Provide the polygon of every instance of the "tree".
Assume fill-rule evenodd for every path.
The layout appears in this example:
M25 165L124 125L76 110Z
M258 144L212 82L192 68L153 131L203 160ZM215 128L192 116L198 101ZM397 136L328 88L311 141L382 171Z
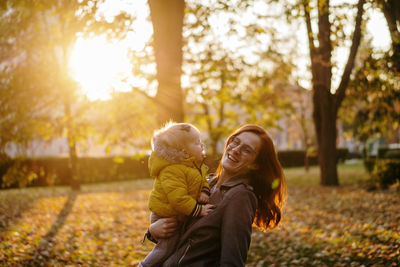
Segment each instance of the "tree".
M161 124L171 119L178 122L183 121L184 114L183 107L183 93L181 88L182 46L182 32L185 4L185 0L149 0L150 11L154 32L154 47L157 70L158 89L155 98L158 108L158 113L157 120Z
M366 52L364 52L365 56L361 63L357 68L346 95L341 112L341 117L348 132L358 140L365 142L370 138L376 136L385 137L391 139L396 143L400 142L400 133L399 129L400 113L400 78L396 70L392 64L392 57L386 53L383 54L375 53L368 47Z
M156 127L156 123L154 119L156 110L154 106L154 102L143 95L132 92L114 92L112 98L106 101L97 101L92 103L89 117L92 122L96 133L100 133L97 137L96 143L104 144L106 148L106 152L111 152L113 148L117 147L127 153L132 147L144 149L149 149L150 145L150 139L148 138ZM122 111L120 107L124 107Z
M187 2L186 17L183 30L184 42L183 50L184 54L183 69L187 82L183 87L190 110L187 114L199 127L206 130L208 134L206 141L210 150L211 157L215 159L219 157L221 141L240 124L249 123L256 123L269 128L277 127L278 120L282 117L283 109L289 107L282 89L289 83L292 67L283 58L272 45L267 45L262 41L268 35L269 29L255 11L248 4L248 0L235 5L230 1L220 1L210 4L195 2ZM223 33L216 31L210 21L220 17L229 18L227 23L224 27ZM243 24L242 20L242 13L249 13L252 19ZM277 39L272 36L270 44L279 43ZM230 43L226 40L236 40ZM250 50L253 55L248 55ZM252 57L252 62L247 58Z
M346 93L346 98L344 102L344 107L341 113L342 120L347 132L360 141L365 142L370 138L376 136L385 137L393 140L393 142L400 142L399 122L400 104L399 72L400 68L400 26L400 4L398 1L386 0L374 0L375 7L380 8L386 19L391 38L391 50L385 52L375 51L366 41L362 45L360 63L350 84L350 89Z
M68 67L69 56L72 48L79 35L107 33L114 37L122 36L129 26L132 19L128 14L122 13L115 17L112 23L107 23L98 11L102 1L92 1L88 0L80 1L34 1L24 0L22 1L8 1L4 6L6 10L3 20L9 16L20 18L17 25L13 27L13 35L8 37L10 44L7 51L17 52L12 54L18 66L35 66L36 79L32 79L28 76L14 76L25 86L44 89L47 94L44 99L51 100L52 105L60 107L50 120L55 126L54 128L64 132L69 146L69 152L71 179L71 185L73 189L79 189L80 183L77 155L77 143L86 132L79 121L84 110L84 106L79 105L77 93L78 86L69 74ZM14 51L14 45L18 48Z
M350 77L361 38L361 28L364 0L359 0L357 6L357 11L349 56L342 75L340 83L337 89L332 94L331 82L332 84L332 63L331 58L333 49L336 43L332 41L332 23L330 19L330 5L329 0L319 0L317 4L318 18L317 16L318 34L316 39L312 27L311 6L309 0L303 0L302 2L304 17L306 23L309 43L309 50L311 61L312 82L313 92L313 102L314 108L313 115L318 146L319 163L321 172L321 185L338 185L336 144L337 134L336 124L338 112L345 95L346 89L350 80Z
M197 125L206 129L209 135L206 141L211 149L211 157L215 159L219 157L218 145L221 139L226 136L235 129L240 118L238 114L240 107L234 99L238 94L232 89L239 86L240 82L240 69L234 64L234 60L225 54L221 57L213 52L218 46L212 45L202 53L197 54L198 57L191 57L190 63L186 62L185 69L193 68L197 63L199 67L191 74L189 87L186 88L188 105L192 106L190 114L188 113ZM198 106L198 111L192 108ZM217 53L222 51L219 48Z
M27 34L20 29L31 19L27 14L21 14L16 11L10 13L5 1L1 4L5 4L0 7L1 20L0 29L1 34L0 37L0 119L0 154L4 154L7 146L12 142L20 144L25 144L34 138L44 125L42 122L46 121L48 118L47 108L49 104L49 99L46 99L47 93L43 86L44 82L38 79L38 73L33 71L37 65L38 61L34 62L27 59L31 53L32 49L25 41L29 40L33 40L33 36ZM34 86L27 81L29 79L35 80L42 86ZM27 79L21 79L21 77L26 77ZM36 39L36 43L40 42Z

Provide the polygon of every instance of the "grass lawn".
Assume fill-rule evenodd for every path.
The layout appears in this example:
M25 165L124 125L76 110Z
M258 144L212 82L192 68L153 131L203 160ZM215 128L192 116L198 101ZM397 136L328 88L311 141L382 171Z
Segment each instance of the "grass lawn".
M153 180L149 179L103 184L84 185L79 193L73 193L68 187L36 188L0 191L0 266L88 266L135 266L153 247L150 242L141 243L145 231L148 225L149 212L147 208L147 201ZM282 223L279 228L265 232L254 229L247 266L400 266L400 194L394 190L367 192L363 183L369 178L360 163L339 165L340 187L323 187L319 185L319 171L317 167L313 167L306 173L303 168L285 169L288 185L288 196L283 215Z

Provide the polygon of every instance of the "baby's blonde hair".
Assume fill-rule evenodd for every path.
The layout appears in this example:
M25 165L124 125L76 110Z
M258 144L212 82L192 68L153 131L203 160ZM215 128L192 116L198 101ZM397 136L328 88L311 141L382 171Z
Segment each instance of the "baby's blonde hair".
M160 129L155 131L153 135L152 142L152 150L159 156L169 161L174 162L179 162L185 159L185 156L183 150L186 146L191 138L193 138L194 134L200 134L199 130L191 124L187 123L182 123L168 122L165 126Z

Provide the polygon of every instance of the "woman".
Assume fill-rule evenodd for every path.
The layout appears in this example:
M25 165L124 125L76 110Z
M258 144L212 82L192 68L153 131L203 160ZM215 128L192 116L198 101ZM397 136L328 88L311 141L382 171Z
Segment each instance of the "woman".
M277 226L281 219L281 212L286 186L282 170L276 154L272 140L264 129L256 125L245 125L237 130L227 139L223 155L216 172L215 176L211 177L210 183L211 193L209 204L215 205L215 209L205 217L188 222L178 244L176 251L164 262L163 266L245 266L250 241L253 221L262 230ZM175 228L175 221L171 218L166 218L150 226L149 235L155 239L168 237Z

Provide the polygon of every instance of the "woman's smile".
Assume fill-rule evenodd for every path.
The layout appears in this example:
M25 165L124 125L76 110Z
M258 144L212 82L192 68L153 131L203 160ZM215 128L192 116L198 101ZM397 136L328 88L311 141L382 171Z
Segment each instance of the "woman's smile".
M237 159L233 157L228 153L227 155L228 159L236 163L240 161L238 160Z

